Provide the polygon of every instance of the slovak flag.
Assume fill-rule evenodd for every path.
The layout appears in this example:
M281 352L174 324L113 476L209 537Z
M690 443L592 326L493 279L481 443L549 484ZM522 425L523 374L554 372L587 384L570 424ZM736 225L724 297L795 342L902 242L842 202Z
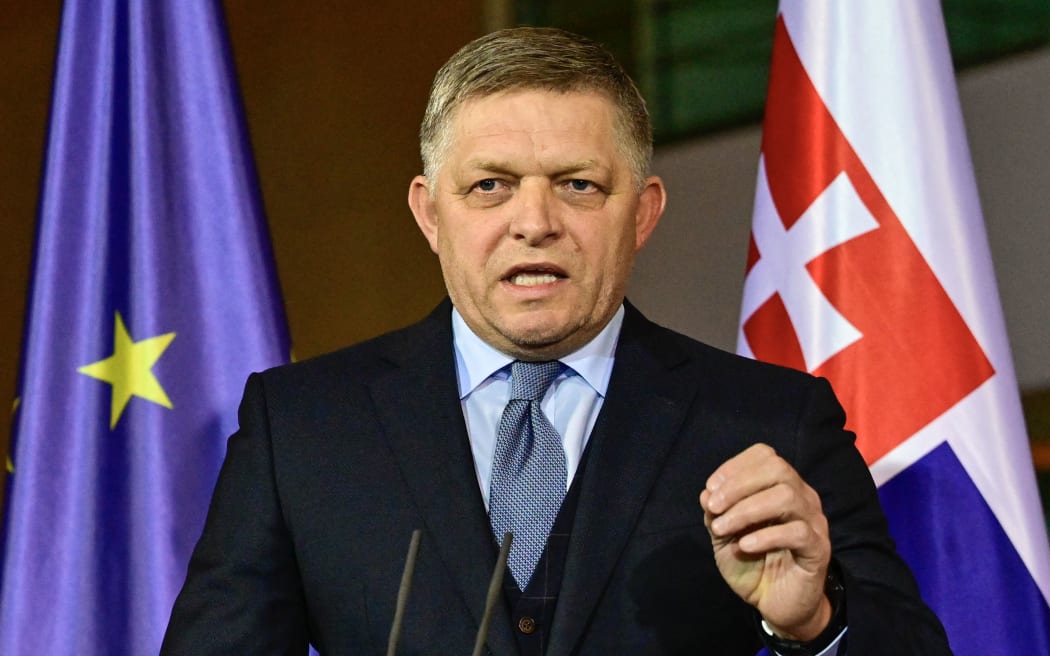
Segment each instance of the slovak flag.
M881 0L872 3L835 0L781 0L776 26L738 345L741 354L803 370L828 378L846 409L849 427L870 467L899 550L914 571L924 597L943 622L956 655L1050 654L1050 553L959 105L940 2L933 0Z

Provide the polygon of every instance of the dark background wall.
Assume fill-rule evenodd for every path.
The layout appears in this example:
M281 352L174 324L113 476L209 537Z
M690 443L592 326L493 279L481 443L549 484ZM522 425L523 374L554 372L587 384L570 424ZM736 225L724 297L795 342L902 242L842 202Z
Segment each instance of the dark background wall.
M391 2L268 2L261 11L259 3L239 0L226 2L231 33L297 358L315 355L412 321L436 302L444 290L437 264L406 208L408 181L420 171L417 132L433 72L460 46L481 33L481 19L474 0L426 3L403 0Z
M13 0L0 0L0 146L0 290L0 408L4 409L0 423L0 460L6 461L10 429L10 410L15 393L15 382L21 342L22 323L35 220L35 210L54 55L54 45L58 27L59 1L51 0L30 3Z

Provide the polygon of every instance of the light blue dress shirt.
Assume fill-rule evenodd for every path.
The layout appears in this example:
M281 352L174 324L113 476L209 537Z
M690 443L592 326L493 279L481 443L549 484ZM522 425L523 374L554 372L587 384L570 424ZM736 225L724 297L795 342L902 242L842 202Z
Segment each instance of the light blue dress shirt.
M621 305L612 319L598 335L579 350L559 360L567 367L555 381L541 402L541 408L561 437L566 459L567 489L571 484L605 396L612 370L616 345L623 321L624 309ZM459 395L474 460L476 473L486 508L488 504L489 488L497 431L502 413L510 398L510 368L513 358L495 349L482 340L471 330L455 308L451 314Z
M559 359L567 367L555 381L541 402L541 408L561 437L566 459L567 489L571 484L607 392L614 362L615 351L625 312L623 305L599 334L579 350ZM487 344L470 329L457 310L452 310L452 327L459 396L473 456L478 483L487 510L496 436L502 413L510 398L510 366L514 359ZM817 656L836 656L841 640L846 632L845 628L830 646Z

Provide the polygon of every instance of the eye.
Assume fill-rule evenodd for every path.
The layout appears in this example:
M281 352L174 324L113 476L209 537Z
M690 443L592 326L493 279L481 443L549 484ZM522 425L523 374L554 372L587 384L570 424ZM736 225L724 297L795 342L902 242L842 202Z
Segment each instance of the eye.
M513 196L512 182L505 179L495 178L483 178L472 183L462 195L472 207L482 208L487 207L494 207L501 204Z
M608 188L588 179L578 178L560 180L557 186L557 193L563 202L580 209L593 209L600 208L609 196Z

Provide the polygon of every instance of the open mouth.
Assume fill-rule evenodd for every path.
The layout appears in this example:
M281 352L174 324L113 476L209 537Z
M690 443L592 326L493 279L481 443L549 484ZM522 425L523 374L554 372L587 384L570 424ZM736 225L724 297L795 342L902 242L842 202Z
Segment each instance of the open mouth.
M503 279L505 281L511 284L519 286L535 286L549 284L553 283L560 279L564 279L568 277L565 273L556 267L544 265L539 266L517 267L510 271Z

